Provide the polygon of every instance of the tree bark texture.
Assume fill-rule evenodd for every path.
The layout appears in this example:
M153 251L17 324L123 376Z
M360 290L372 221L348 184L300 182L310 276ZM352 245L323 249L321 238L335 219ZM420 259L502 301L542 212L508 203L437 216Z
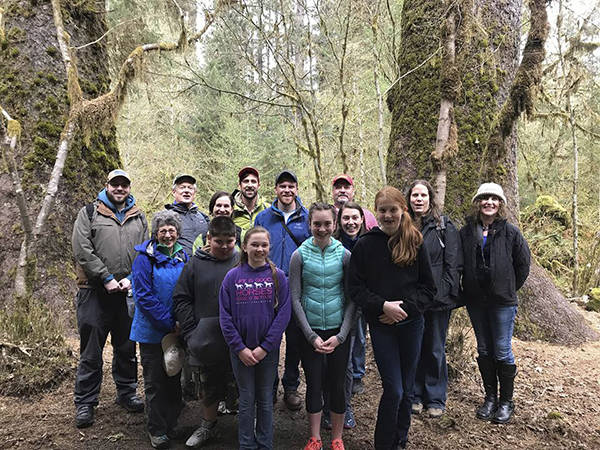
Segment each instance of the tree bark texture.
M21 146L15 155L28 205L29 216L33 219L37 216L55 160L69 108L67 93L67 76L56 36L51 1L5 0L3 4L5 37L0 44L0 99L2 107L22 124ZM64 308L63 300L70 297L74 290L72 261L70 246L72 224L78 209L95 198L105 181L106 173L120 164L114 129L102 132L91 123L92 134L84 140L78 128L65 162L64 170L59 182L54 208L28 262L27 278L28 290L34 293L34 298ZM0 294L3 299L9 299L23 233L16 197L9 175L3 170L0 174L0 203L4 206L0 220ZM100 3L89 0L79 1L65 0L61 2L63 19L72 46L78 46L95 40L106 32L105 13ZM80 84L85 98L93 98L108 91L109 85L105 40L76 52Z
M405 0L402 15L402 36L398 60L400 64L399 74L405 74L427 61L424 65L399 81L388 94L388 105L392 114L392 122L387 165L388 183L403 189L416 178L431 179L434 173L431 154L435 148L441 98L447 97L454 98L454 114L458 143L455 156L446 160L447 178L445 201L445 212L459 224L470 208L472 195L482 181L495 181L501 183L509 200L510 220L518 223L518 186L516 172L516 126L503 142L505 147L500 160L492 160L485 155L489 140L495 129L501 109L508 98L518 65L522 0L460 0L455 18L457 27L455 65L454 70L443 63L443 33L448 11L448 3L423 0ZM520 295L523 306L519 316L521 336L541 338L570 343L580 342L594 336L579 314L571 309L564 298L550 282L543 270L535 269ZM578 323L578 332L559 325L566 317L548 314L527 314L527 311L549 311L558 304L570 323ZM543 295L539 295L532 287L544 285Z

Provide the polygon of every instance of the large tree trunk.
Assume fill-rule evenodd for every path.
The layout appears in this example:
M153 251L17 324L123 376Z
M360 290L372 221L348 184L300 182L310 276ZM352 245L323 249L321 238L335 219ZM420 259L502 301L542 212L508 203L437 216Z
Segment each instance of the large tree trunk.
M65 65L62 59L50 1L7 0L2 3L4 11L4 39L0 44L0 105L22 125L21 147L15 156L28 202L30 217L36 217L55 160L59 141L69 111ZM64 299L70 297L74 291L74 274L72 266L70 245L72 225L77 209L93 199L105 181L106 173L120 164L114 129L101 133L95 125L91 124L92 133L89 140L84 141L79 132L71 145L59 186L54 209L51 213L41 236L37 240L27 267L28 290L34 298L64 309ZM3 210L0 221L0 297L5 300L11 297L18 256L23 234L11 179L4 169L0 175L0 200ZM105 15L102 2L65 0L61 3L65 26L71 37L71 46L78 46L96 40L106 32ZM106 49L103 41L76 51L81 86L85 97L93 98L109 90Z
M392 125L387 169L389 182L403 189L415 178L432 178L433 172L431 153L435 147L441 94L454 99L454 115L457 127L458 143L455 156L447 161L446 213L460 223L470 207L472 195L482 181L495 181L501 183L509 200L510 220L518 222L518 187L516 171L516 128L512 127L503 142L503 150L497 159L486 150L502 107L509 97L518 64L522 0L464 0L457 2L460 9L456 41L456 70L448 71L448 67L442 64L443 51L442 30L450 2L433 2L425 0L405 0L402 17L402 39L399 53L400 75L415 70L400 81L390 92L388 104L392 113ZM535 268L520 295L522 303L517 325L517 332L522 337L546 338L558 342L577 343L595 336L579 314L573 310L541 269Z

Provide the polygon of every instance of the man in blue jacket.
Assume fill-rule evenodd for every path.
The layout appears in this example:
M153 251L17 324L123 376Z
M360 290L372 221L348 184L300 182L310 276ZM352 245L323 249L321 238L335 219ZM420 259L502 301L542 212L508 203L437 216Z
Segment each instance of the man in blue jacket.
M307 210L302 204L298 194L298 180L295 174L287 169L276 176L275 185L276 198L270 207L258 214L255 221L255 226L262 226L269 231L271 238L271 248L269 257L287 276L289 272L289 264L292 254L304 240L310 236L310 230ZM303 401L297 392L299 384L300 341L303 337L294 320L291 320L286 330L286 336L285 367L282 382L284 389L284 401L289 410L300 410ZM274 390L274 401L276 398L278 380L276 379Z

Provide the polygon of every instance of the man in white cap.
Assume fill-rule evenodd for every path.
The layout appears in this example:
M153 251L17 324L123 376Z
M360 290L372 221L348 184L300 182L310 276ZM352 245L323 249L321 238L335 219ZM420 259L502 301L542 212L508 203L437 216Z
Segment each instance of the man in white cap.
M117 392L116 402L130 412L143 412L144 405L137 395L137 362L134 342L129 339L132 320L127 313L126 296L131 287L131 267L136 254L134 247L144 241L148 234L147 222L143 213L135 204L135 198L130 194L131 181L127 172L117 169L109 173L105 187L98 195L96 201L82 208L79 212L74 225L72 241L79 287L76 300L78 329L80 336L80 358L75 382L74 399L76 407L76 427L81 428L91 426L94 421L94 408L97 404L102 380L102 354L109 332L113 349L112 373Z

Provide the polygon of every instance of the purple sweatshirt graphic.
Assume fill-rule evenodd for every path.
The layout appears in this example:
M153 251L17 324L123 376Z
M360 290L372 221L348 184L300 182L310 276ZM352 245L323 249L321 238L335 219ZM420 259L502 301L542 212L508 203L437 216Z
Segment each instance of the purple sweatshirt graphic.
M229 271L223 281L219 295L220 323L223 335L232 352L236 354L245 348L253 349L260 346L268 353L276 349L280 346L282 335L289 322L291 313L291 304L287 278L281 269L277 269L277 276L279 284L278 301L278 308L274 309L275 293L275 285L272 275L271 269L268 264L256 269L255 270L246 263Z

